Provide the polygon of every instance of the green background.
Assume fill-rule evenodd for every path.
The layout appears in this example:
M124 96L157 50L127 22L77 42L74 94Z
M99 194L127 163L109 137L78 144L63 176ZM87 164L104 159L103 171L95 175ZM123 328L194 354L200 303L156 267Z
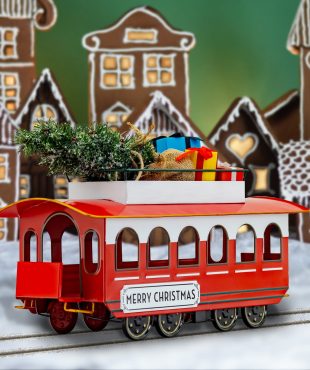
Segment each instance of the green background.
M197 44L190 54L190 81L191 119L207 134L226 110L235 97L246 95L252 97L263 108L288 90L299 86L299 65L298 57L291 55L286 49L286 40L300 0L150 0L146 1L130 0L54 0L58 10L58 19L56 25L47 32L37 32L37 73L47 66L53 71L78 122L85 123L88 119L88 75L87 54L81 44L81 40L84 34L107 27L121 17L127 11L137 6L148 5L158 9L173 27L192 32L196 35Z

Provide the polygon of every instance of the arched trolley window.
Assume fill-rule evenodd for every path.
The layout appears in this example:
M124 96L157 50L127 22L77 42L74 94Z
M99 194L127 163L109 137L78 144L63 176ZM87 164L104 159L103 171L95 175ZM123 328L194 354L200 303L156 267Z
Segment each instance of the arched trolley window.
M94 231L91 230L86 233L84 240L84 252L85 256L84 258L85 268L86 272L91 273L96 273L99 269L100 259L99 238L98 234Z
M227 233L224 227L219 225L216 225L211 229L208 237L207 260L208 264L223 264L228 262L228 238Z
M137 269L139 261L139 241L137 233L133 229L129 228L125 228L117 235L116 246L116 269Z
M179 236L178 243L178 266L191 266L199 264L199 237L197 232L195 228L189 226L184 228L181 232Z
M280 229L278 225L274 224L270 224L265 230L264 235L264 252L263 257L264 261L277 261L281 260L282 250L282 234Z
M164 228L160 227L155 227L150 234L147 247L147 266L151 268L158 267L158 268L165 267L169 267L169 248L170 240L169 236L167 232Z
M28 231L27 231L24 237L24 256L23 260L26 262L36 262L37 260L37 236L34 231L30 230Z
M243 224L238 230L236 237L236 262L239 263L254 262L255 260L256 238L255 232L252 226L251 226L247 224Z

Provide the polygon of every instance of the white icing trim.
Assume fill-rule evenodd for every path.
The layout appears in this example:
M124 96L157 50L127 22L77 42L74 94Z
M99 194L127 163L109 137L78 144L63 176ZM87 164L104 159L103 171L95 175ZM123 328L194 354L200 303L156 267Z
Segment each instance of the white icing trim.
M16 59L18 58L17 45L17 36L20 30L16 27L0 27L0 58L3 59ZM4 53L5 47L6 47L9 46L13 48L13 55L7 55ZM5 40L5 33L7 32L11 32L13 33L13 37L12 41Z
M170 116L175 115L177 116L177 120L176 125L178 121L183 124L186 128L186 130L180 127L180 131L184 134L190 136L199 136L194 130L191 125L184 117L180 111L175 107L169 98L164 95L161 91L157 90L151 94L152 98L150 102L141 115L137 119L135 122L135 126L143 128L143 122L148 121L152 118L152 111L156 106L160 105L167 109Z
M242 165L244 165L244 163L247 157L255 151L259 143L259 139L257 135L254 133L246 133L243 135L241 135L237 133L233 133L226 139L225 144L226 149L230 152L237 158L238 158ZM244 157L240 157L238 153L231 149L229 145L229 141L232 140L233 137L237 137L240 141L242 141L247 138L250 137L254 138L254 146L248 151Z
M304 108L304 91L305 87L304 78L304 70L303 66L304 56L304 50L302 47L301 51L300 60L300 74L301 78L300 97L300 140L304 140L304 113L305 115Z
M5 172L4 179L1 179L0 177L0 184L9 183L11 182L11 179L9 177L9 153L0 153L0 157L4 158L4 162L0 162L0 167L4 167L5 168Z
M123 40L124 43L130 43L137 44L141 43L154 44L158 42L158 30L154 28L146 28L136 27L138 28L127 27L125 30L125 32ZM154 39L152 40L142 40L136 39L138 40L132 40L128 39L128 34L131 32L143 32L147 33L148 32L152 32L154 35Z
M147 274L146 279L150 279L163 278L170 278L170 275L148 275Z
M139 278L139 276L131 276L129 277L118 277L114 278L114 281L118 281L129 280L138 280Z
M184 36L180 41L180 47L174 49L179 50L185 50L187 51L193 48L195 44L195 37L193 33L181 31L177 31L173 29L157 14L149 10L145 7L139 7L130 11L115 24L112 26L103 30L91 32L83 36L82 43L83 47L91 51L107 51L108 49L99 49L100 41L96 35L100 34L104 34L114 30L120 26L130 17L137 12L141 12L156 19L170 32L174 34ZM87 44L87 39L90 38L95 43L94 47ZM140 50L147 50L147 48L139 49ZM170 46L167 50L172 50ZM192 38L192 41L190 42L189 38ZM123 52L126 49L122 49ZM108 50L113 50L112 48ZM132 48L128 50L133 50Z
M31 19L33 16L34 12L36 8L36 0L1 0L0 5L0 17L11 19ZM21 3L23 3L23 7L22 8Z
M115 54L100 54L100 79L99 84L102 89L106 90L131 89L135 89L135 79L134 70L135 58L133 55ZM103 79L104 74L109 74L111 73L117 75L117 82L115 86L108 86L104 84ZM108 57L115 58L117 66L116 69L104 69L104 59ZM121 70L120 65L120 59L124 57L130 59L131 64L129 70ZM121 74L130 74L131 78L130 86L123 86L121 82Z
M310 18L309 14L310 8L310 0L301 0L300 4L295 17L287 39L287 49L293 53L293 47L310 47ZM299 36L302 35L302 38Z
M240 117L240 110L244 104L246 105L250 112L255 114L257 125L265 135L269 137L273 149L278 149L279 145L275 140L272 135L266 127L262 118L256 107L250 98L246 97L242 97L232 111L227 119L218 129L213 136L209 139L212 145L216 145L216 143L220 140L220 136L222 132L228 131L231 124L235 122L236 118Z
M12 145L13 143L13 131L15 132L17 129L17 125L16 127L15 123L6 109L3 105L4 104L0 103L0 133L1 131L0 140L0 144L5 144Z
M189 57L188 53L184 53L183 56L184 64L185 82L185 111L188 116L190 116L190 100L189 89L190 85L189 72Z
M28 113L30 104L36 99L37 94L38 90L42 83L46 80L48 81L51 87L51 91L54 97L58 101L59 107L65 117L66 121L71 123L73 125L75 124L72 117L69 112L68 109L63 100L63 97L56 84L51 74L49 69L44 69L41 74L34 87L32 90L31 94L27 100L25 104L19 113L15 121L18 126L20 126L23 116Z
M0 63L0 67L33 67L34 65L34 63L32 62L12 62L14 63L8 62L2 62L4 63Z
M180 273L175 276L180 277L195 276L200 276L200 273L198 272L194 273Z
M96 73L95 59L95 55L94 53L90 53L88 59L90 66L90 102L92 118L92 122L96 122L97 120L96 104L95 95L95 87L96 81L95 77Z
M273 163L269 163L268 166L260 166L249 164L249 166L248 166L251 171L253 176L253 180L251 186L251 188L248 193L248 196L250 196L254 194L259 194L265 191L260 190L256 191L255 189L256 181L257 181L255 169L268 169L267 186L267 188L265 192L267 192L272 195L276 193L275 192L274 190L270 188L271 173L271 169L272 170L276 168L276 165Z
M36 20L37 18L40 14L44 14L45 10L42 8L37 8L35 12L33 14L33 23L35 27L39 30L44 31L48 30L54 26L57 20L58 14L58 12L53 0L44 0L49 2L52 8L53 16L52 20L45 26L40 25Z
M148 53L144 53L143 56L143 87L153 87L174 86L176 85L175 76L175 58L176 54L175 53L171 54ZM147 72L148 72L151 71L157 72L158 78L158 80L154 83L149 82L147 78ZM166 83L162 82L160 76L161 71L162 72L168 72L170 73L172 77L170 82ZM160 64L160 59L163 58L167 58L168 56L171 60L171 67L165 68L167 67L161 67ZM155 58L156 60L156 67L148 67L147 64L147 60L150 58Z
M271 116L276 113L286 105L290 103L297 95L298 97L299 91L294 91L283 101L279 102L279 104L278 104L274 107L269 110L264 112L264 116L265 118L269 118Z
M211 271L206 273L206 275L218 275L225 274L229 274L229 271L225 270L226 271Z
M283 267L274 267L270 268L263 268L262 271L279 271L283 270Z

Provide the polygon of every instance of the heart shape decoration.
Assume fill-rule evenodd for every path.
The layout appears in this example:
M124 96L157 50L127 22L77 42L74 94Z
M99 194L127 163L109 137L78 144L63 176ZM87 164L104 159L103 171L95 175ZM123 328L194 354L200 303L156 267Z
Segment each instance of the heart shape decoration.
M226 148L235 156L239 159L242 164L244 164L245 159L252 153L254 152L257 147L258 143L258 138L255 134L251 133L247 133L243 135L235 134L234 134L228 137L226 141Z

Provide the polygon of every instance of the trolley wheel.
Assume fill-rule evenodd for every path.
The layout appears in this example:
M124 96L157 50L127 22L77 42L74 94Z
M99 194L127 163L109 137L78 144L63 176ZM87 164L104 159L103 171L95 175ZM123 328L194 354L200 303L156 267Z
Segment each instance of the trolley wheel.
M146 337L152 326L153 320L151 316L138 316L134 317L129 317L124 319L123 324L123 331L127 337L133 340L140 340Z
M78 314L74 312L68 312L64 310L64 303L62 302L55 301L51 303L49 307L50 319L50 321L51 325L56 332L60 334L64 334L68 333L74 328L77 321ZM77 308L77 304L71 304L70 307L73 308Z
M156 323L156 327L160 335L164 336L165 337L172 337L177 335L184 322L184 318L183 314L177 313L173 313L175 314L167 314L159 315Z
M95 309L93 314L85 314L84 312L83 316L84 322L89 329L96 332L101 330L105 328L107 325L109 321L110 316L110 312L107 308L103 303L96 303L95 305ZM80 308L84 310L91 310L92 306L93 305L89 302L83 302L80 304Z
M235 325L237 320L237 309L235 308L231 308L225 309L227 308L223 309L215 310L212 313L212 320L214 325L218 330L223 331L228 331L232 329Z
M241 311L243 320L246 325L251 328L257 328L263 325L264 322L266 318L267 313L267 309L265 305L261 306L243 307Z

